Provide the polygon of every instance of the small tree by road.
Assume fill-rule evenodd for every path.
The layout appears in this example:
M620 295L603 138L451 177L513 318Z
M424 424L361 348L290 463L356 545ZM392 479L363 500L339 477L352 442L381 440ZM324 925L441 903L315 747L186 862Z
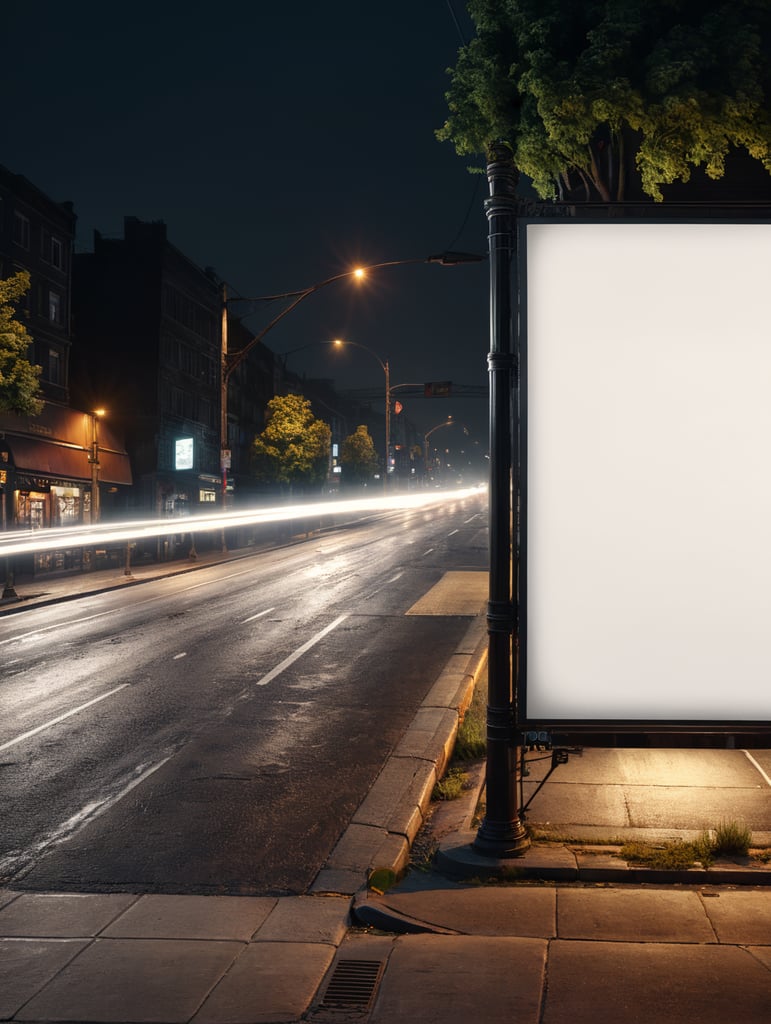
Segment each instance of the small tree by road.
M378 468L378 460L373 441L365 425L359 425L353 434L349 435L343 442L341 449L342 481L346 484L364 484L371 481Z
M39 386L41 367L33 364L26 358L32 339L23 325L15 317L17 303L30 288L30 277L26 271L20 271L8 279L0 280L0 411L24 415L37 415L43 407Z
M331 430L327 424L313 415L310 402L302 396L292 394L284 396L275 396L268 404L266 428L253 441L253 466L257 478L292 490L297 487L318 487L326 480L329 465Z
M702 166L710 179L724 176L726 156L733 150L744 151L771 173L771 4L763 0L609 0L468 0L467 7L476 27L476 37L460 50L447 97L450 115L437 137L453 142L459 155L487 155L505 145L517 170L530 178L542 199L623 201L628 178L637 174L642 191L657 201L663 200L662 187L677 181L687 182L693 169Z

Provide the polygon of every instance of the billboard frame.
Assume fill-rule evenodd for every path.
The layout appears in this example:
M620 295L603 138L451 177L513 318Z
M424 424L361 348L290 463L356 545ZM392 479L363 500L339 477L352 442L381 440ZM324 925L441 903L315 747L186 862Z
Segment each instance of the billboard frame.
M771 232L771 221L765 219L682 217L653 217L628 214L617 220L597 216L549 218L535 216L519 217L516 222L519 293L519 329L516 344L518 368L513 430L514 434L513 464L515 487L519 482L519 510L517 518L514 557L514 571L516 606L514 645L516 654L514 667L515 729L522 731L545 729L573 733L686 733L695 735L768 733L771 729L771 719L732 717L657 717L653 714L629 715L610 714L606 717L579 713L558 714L546 700L546 713L530 713L528 706L529 669L538 651L528 634L529 616L530 529L529 522L531 511L529 448L531 415L530 400L529 318L531 313L529 298L528 232L531 226L553 225L567 231L579 226L600 226L606 231L618 226L644 227L650 231L662 226L744 226L763 225Z

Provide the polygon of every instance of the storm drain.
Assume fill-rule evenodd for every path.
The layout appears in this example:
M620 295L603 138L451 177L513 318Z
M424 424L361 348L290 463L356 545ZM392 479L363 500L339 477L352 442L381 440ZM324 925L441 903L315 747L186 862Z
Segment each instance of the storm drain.
M382 961L354 959L339 959L330 978L320 1005L326 1008L368 1009L383 973L384 965Z

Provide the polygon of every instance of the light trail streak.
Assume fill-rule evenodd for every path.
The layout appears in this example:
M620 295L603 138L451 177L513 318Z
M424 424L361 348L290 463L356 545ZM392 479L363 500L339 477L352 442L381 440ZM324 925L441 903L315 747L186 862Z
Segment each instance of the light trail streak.
M407 494L362 499L330 500L307 504L250 509L236 512L189 516L176 519L135 520L95 526L63 527L38 530L8 531L0 535L0 557L77 546L85 546L132 541L175 534L205 532L241 526L266 524L313 518L331 518L340 515L415 509L477 496L484 491L480 487L441 493Z

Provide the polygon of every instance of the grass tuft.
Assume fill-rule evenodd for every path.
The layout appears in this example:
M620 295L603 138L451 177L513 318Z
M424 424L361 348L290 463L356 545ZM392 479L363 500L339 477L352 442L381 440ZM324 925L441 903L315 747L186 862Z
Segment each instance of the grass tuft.
M659 845L654 845L642 842L633 842L625 843L619 852L619 856L631 863L640 863L654 868L665 869L688 869L698 862L705 868L710 868L717 856L747 856L752 842L752 833L747 827L733 821L723 821L713 830L704 830L694 841L675 841Z
M486 756L486 716L487 698L484 686L475 686L471 702L460 722L453 753L453 759L460 761L477 760Z
M456 766L451 766L444 777L435 784L432 794L432 799L445 801L458 799L462 794L466 786L468 779L466 773L460 768Z
M721 821L716 828L713 843L713 847L715 854L747 856L752 842L752 831L746 826L734 821Z

